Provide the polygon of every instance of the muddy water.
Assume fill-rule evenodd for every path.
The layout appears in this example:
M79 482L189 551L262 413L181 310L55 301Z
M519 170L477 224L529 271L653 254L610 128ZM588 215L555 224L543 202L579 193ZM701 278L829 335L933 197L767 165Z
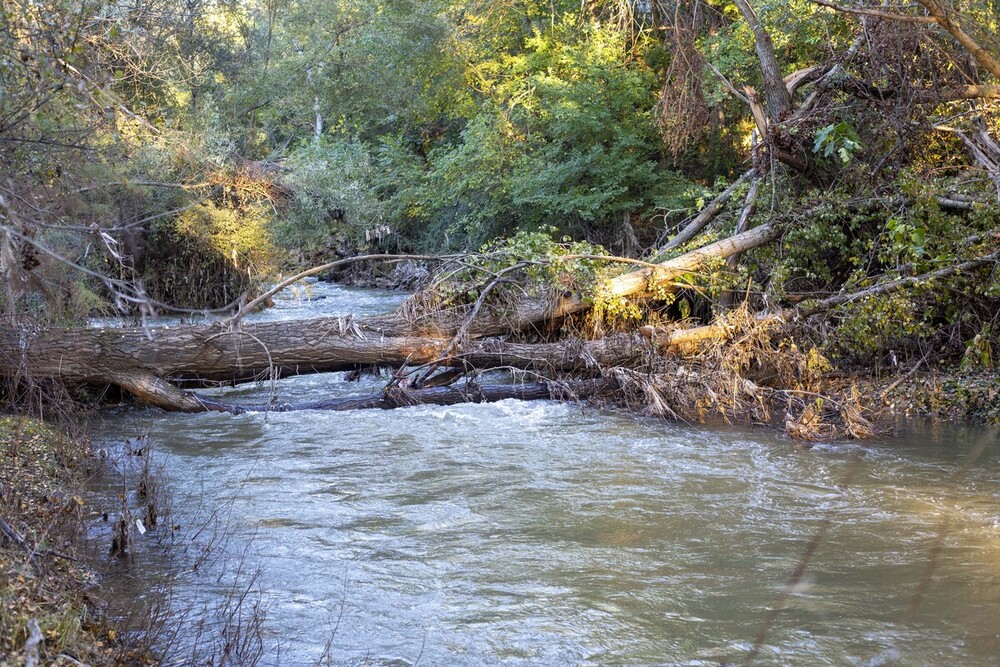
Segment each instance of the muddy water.
M912 428L893 439L856 446L836 443L806 451L769 430L702 428L545 402L494 404L358 412L183 416L151 411L106 416L103 445L112 451L150 447L169 489L160 509L170 517L136 539L134 565L111 564L108 590L123 599L141 589L146 613L157 604L174 612L162 640L174 662L186 663L194 652L224 654L220 636L246 640L245 653L262 652L262 664L313 664L328 656L334 664L411 665L711 665L744 662L759 643L753 664L910 665L996 665L1000 651L1000 445L990 431L943 427ZM353 384L331 375L290 379L277 386L225 391L229 399L252 401L277 391L280 401L364 393L385 381L370 377ZM317 285L319 301L284 301L274 313L384 313L398 296ZM131 501L140 456L117 457ZM789 583L806 552L813 554L802 576ZM98 523L94 543L108 538L109 527ZM112 488L123 481L110 473L105 481Z

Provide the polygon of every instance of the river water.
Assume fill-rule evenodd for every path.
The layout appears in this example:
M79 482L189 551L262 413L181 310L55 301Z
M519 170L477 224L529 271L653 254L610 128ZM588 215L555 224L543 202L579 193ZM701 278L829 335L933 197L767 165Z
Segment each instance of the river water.
M194 653L221 659L225 637L251 637L262 664L466 665L708 665L752 663L766 665L997 665L1000 648L1000 453L995 432L949 426L908 427L891 439L803 448L771 430L692 426L550 402L505 401L493 404L377 411L188 416L136 410L106 415L97 444L112 453L102 498L120 488L134 506L138 458L121 452L149 448L163 488L160 523L136 539L133 565L109 562L108 594L147 614L158 605L172 613L161 640L171 662L186 664ZM401 298L396 294L318 284L310 289L319 300L283 299L267 317L386 312ZM276 385L221 391L231 401L257 402L275 391L282 402L368 393L386 381L375 377L351 384L335 374L286 379ZM111 524L97 521L91 534L105 550Z

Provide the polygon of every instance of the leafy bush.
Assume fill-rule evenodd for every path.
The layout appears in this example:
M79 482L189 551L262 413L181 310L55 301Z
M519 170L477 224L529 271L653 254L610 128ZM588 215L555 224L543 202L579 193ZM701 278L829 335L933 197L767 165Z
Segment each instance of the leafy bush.
M193 308L217 308L234 301L244 294L256 292L262 278L273 272L276 254L268 232L268 209L262 205L241 209L226 208L207 202L153 227L148 240L149 247L156 249L145 254L143 278L148 294L161 302Z
M383 205L376 191L376 160L369 145L341 137L324 137L319 141L305 143L293 152L286 163L288 172L283 181L292 194L274 224L276 239L287 247L301 249L322 249L346 244L355 247L387 236L392 231L387 227Z
M689 207L691 185L682 175L659 166L659 138L651 114L657 87L653 72L625 59L624 37L619 31L592 26L584 31L571 17L546 32L537 31L525 43L524 51L481 64L495 83L478 110L456 137L429 149L422 174L420 160L398 139L386 139L380 149L380 167L406 183L382 188L396 224L405 229L423 229L425 239L439 249L475 247L495 237L553 226L559 233L601 242L609 241L623 220L646 225L659 210Z

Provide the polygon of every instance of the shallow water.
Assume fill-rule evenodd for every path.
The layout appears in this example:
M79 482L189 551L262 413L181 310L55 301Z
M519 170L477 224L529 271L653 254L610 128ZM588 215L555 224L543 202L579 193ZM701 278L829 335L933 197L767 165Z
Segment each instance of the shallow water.
M415 665L618 665L743 663L763 636L754 664L996 665L1000 652L1000 453L995 432L951 427L911 428L891 440L802 448L769 430L703 428L549 402L504 401L494 404L375 411L191 416L141 410L106 416L101 444L110 451L149 445L169 487L169 520L138 537L134 566L113 565L107 588L121 599L136 591L175 610L169 653L179 663L210 646L226 621L219 608L237 584L265 606L262 664L312 664L328 654L334 664ZM399 295L316 285L324 300L283 304L277 312L370 314L389 310ZM294 378L278 383L279 401L367 393L386 380L372 377L351 384L338 374ZM786 586L818 532L823 534L802 577ZM222 393L249 403L271 390L257 386ZM122 457L126 488L133 489L138 457ZM111 524L97 523L93 531L95 545L108 538ZM123 481L109 472L104 492ZM774 604L782 607L762 634Z

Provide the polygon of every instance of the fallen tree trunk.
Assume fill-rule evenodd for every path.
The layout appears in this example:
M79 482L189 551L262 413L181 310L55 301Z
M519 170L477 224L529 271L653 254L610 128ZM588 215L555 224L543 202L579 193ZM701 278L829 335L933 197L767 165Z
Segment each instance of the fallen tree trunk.
M3 374L11 376L18 367L23 377L59 379L71 383L116 384L142 396L154 397L160 390L151 377L190 386L209 386L321 372L348 371L361 367L436 364L470 369L509 368L540 371L575 371L622 364L642 353L640 340L625 335L586 343L572 340L545 344L520 344L496 340L470 341L448 355L449 340L440 338L384 336L365 322L345 318L316 319L243 324L238 329L226 330L217 325L200 325L103 329L50 329L29 337L14 329L0 330L0 357L10 369Z
M612 380L598 379L597 380L556 383L537 382L518 384L486 384L468 383L460 387L437 387L425 389L412 389L396 386L369 396L333 399L324 401L300 404L232 405L203 396L191 395L201 402L201 409L192 412L212 411L239 414L250 412L285 412L301 410L319 410L346 411L362 409L392 409L422 405L454 405L464 403L476 403L493 402L509 399L524 400L559 400L589 398L615 388L616 382Z

